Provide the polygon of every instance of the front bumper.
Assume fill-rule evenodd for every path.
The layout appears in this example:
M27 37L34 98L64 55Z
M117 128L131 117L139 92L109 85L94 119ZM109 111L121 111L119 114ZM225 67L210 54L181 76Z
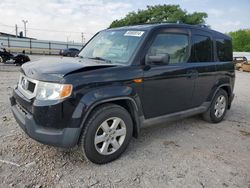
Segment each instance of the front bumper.
M77 145L81 130L81 128L80 127L76 128L65 128L59 129L41 126L36 123L32 114L23 109L22 106L17 103L14 97L10 97L11 105L11 109L14 116L16 120L20 126L24 131L29 136L35 140L45 144L60 147L72 147L76 145Z

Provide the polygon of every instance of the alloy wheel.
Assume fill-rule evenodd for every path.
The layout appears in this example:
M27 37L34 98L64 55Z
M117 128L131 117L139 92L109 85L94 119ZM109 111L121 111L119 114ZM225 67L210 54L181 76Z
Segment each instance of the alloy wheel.
M94 141L95 147L98 152L103 155L109 155L117 151L122 145L125 139L126 135L126 126L124 122L121 118L115 117L111 117L113 118L110 118L101 123L96 132Z
M217 98L217 99L215 103L214 112L216 117L218 118L222 117L223 113L224 114L226 107L226 100L225 96L221 95Z

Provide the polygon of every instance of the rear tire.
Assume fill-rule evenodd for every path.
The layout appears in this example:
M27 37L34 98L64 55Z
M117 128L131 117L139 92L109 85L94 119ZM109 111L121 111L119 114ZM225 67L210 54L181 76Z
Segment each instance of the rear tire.
M80 138L80 147L85 158L89 160L94 163L101 164L107 163L112 161L118 158L126 149L131 139L133 130L133 125L131 117L127 110L122 107L118 105L112 104L105 104L98 107L92 112L86 123L86 125Z
M3 63L4 61L2 57L0 55L0 63Z
M203 119L209 122L214 123L218 123L222 121L227 111L228 105L228 95L226 91L222 89L220 89L216 94L214 97L212 102L210 106L207 111L203 114Z

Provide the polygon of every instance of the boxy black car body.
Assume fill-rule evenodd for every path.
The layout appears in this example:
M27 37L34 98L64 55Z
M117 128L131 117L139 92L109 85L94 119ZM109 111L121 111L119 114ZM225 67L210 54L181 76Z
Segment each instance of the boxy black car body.
M26 76L31 83L34 80L67 84L68 83L73 85L73 92L70 97L62 100L48 101L40 101L35 98L27 99L16 87L11 98L12 111L18 123L27 134L34 139L46 144L63 147L73 147L79 143L79 139L87 121L94 109L103 104L109 103L119 105L126 109L129 113L133 122L133 136L138 136L140 129L143 125L158 123L171 119L176 119L198 114L205 113L209 108L217 92L221 89L227 92L228 98L227 108L229 109L234 96L233 92L235 76L234 65L232 61L232 49L230 37L207 28L182 24L154 24L125 27L106 30L110 32L123 31L143 31L142 39L126 65L109 63L96 59L78 58L63 58L43 60L24 64L21 69L22 74ZM184 49L179 50L180 57L173 57L174 61L166 64L164 63L150 62L147 58L147 54L150 48L155 42L157 37L160 36L158 41L159 47L164 39L165 34L170 35L166 39L175 38L175 40L170 42L173 47L176 40L179 46L183 37L187 44ZM172 50L176 50L174 46Z

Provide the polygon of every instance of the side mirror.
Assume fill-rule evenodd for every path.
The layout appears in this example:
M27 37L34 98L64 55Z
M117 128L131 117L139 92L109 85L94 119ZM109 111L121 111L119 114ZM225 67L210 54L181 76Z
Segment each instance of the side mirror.
M160 64L158 65L162 64L165 65L169 64L170 58L169 54L167 53L163 53L165 54L158 54L154 56L148 55L146 55L145 59L145 63L148 64Z

